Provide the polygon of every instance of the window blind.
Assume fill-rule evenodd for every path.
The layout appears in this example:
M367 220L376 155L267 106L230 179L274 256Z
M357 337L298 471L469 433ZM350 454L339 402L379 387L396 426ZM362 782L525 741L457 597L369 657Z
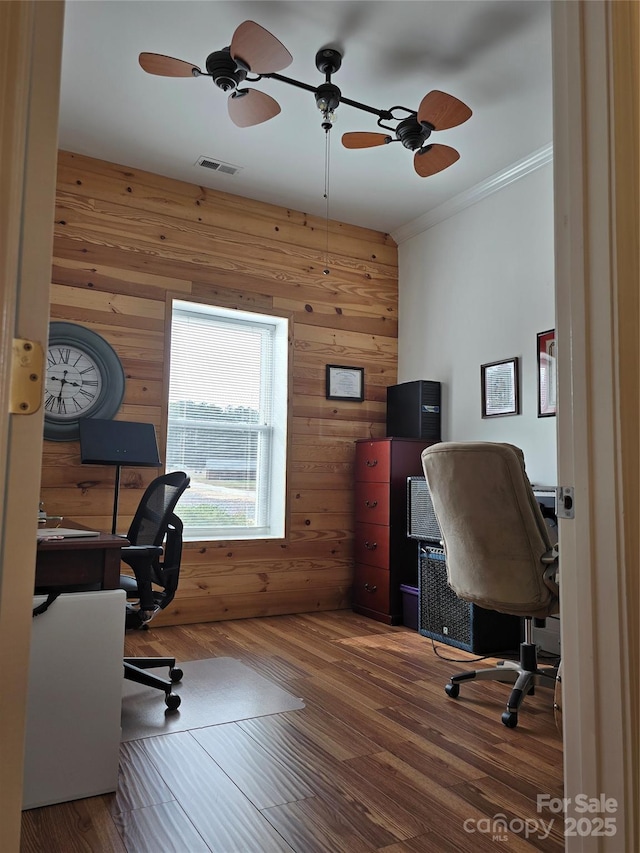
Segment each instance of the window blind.
M170 384L168 406L167 470L185 470L191 477L191 487L180 502L180 514L188 536L205 538L237 535L241 530L256 535L269 535L271 527L271 510L274 433L274 389L275 385L274 354L277 326L261 315L235 314L206 306L175 301L172 313Z

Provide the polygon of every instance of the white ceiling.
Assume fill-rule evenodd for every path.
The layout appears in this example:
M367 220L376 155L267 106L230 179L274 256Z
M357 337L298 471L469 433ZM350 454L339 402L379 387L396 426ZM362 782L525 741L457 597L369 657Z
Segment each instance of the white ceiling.
M416 110L424 94L436 88L456 96L470 106L474 115L462 126L433 134L430 141L453 146L461 153L460 161L437 175L421 179L413 170L413 153L398 143L364 150L345 150L339 141L342 133L356 130L378 132L377 117L341 104L330 137L329 217L389 233L552 142L550 8L549 0L345 0L233 0L229 2L181 0L68 0L65 14L59 148L321 216L327 214L324 193L325 137L312 93L270 79L252 84L278 100L282 113L264 124L242 129L234 125L227 115L226 95L207 78L165 78L146 74L137 63L140 51L160 53L191 62L203 69L208 53L228 46L236 26L251 19L273 33L291 52L294 62L280 73L315 86L325 80L314 64L319 48L333 46L344 52L342 67L332 78L345 97L383 110L399 104ZM195 164L204 155L242 168L235 176L212 172Z

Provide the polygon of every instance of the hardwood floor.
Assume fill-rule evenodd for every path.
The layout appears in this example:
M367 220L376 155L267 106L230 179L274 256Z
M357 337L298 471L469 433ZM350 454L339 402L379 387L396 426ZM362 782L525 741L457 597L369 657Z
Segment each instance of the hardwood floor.
M458 701L448 698L442 689L450 674L468 668L472 656L438 643L439 654L462 661L450 663L435 655L431 641L408 629L389 627L345 611L160 628L127 635L126 654L173 655L183 661L222 656L234 657L306 702L304 709L130 742L122 745L120 786L117 793L24 812L21 853L71 853L75 851L127 853L292 853L443 853L463 851L563 851L563 823L555 814L536 812L536 794L562 797L562 742L554 723L551 691L540 689L525 701L517 729L508 729L499 721L509 686L486 682L463 685ZM492 824L501 817L507 829Z

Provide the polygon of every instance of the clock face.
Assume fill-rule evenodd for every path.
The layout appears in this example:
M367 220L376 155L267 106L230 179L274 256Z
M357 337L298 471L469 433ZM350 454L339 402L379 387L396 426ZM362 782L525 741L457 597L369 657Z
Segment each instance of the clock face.
M77 347L60 344L49 348L47 354L47 373L45 389L45 410L50 420L69 421L87 415L99 400L103 384L100 369L95 359L87 352Z
M125 378L123 369L117 354L106 340L88 328L73 323L51 322L49 329L49 338L47 352L47 371L44 402L44 439L56 441L72 441L78 439L80 420L87 417L107 419L114 417L122 403L125 387Z

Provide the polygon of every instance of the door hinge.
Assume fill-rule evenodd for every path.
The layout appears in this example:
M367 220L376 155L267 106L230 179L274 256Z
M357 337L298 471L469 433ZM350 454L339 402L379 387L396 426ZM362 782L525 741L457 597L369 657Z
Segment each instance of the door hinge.
M574 487L568 487L558 486L556 489L556 515L558 518L571 519L575 518L574 499Z
M9 412L13 414L31 414L39 410L43 400L44 354L42 346L39 342L22 339L13 339Z

